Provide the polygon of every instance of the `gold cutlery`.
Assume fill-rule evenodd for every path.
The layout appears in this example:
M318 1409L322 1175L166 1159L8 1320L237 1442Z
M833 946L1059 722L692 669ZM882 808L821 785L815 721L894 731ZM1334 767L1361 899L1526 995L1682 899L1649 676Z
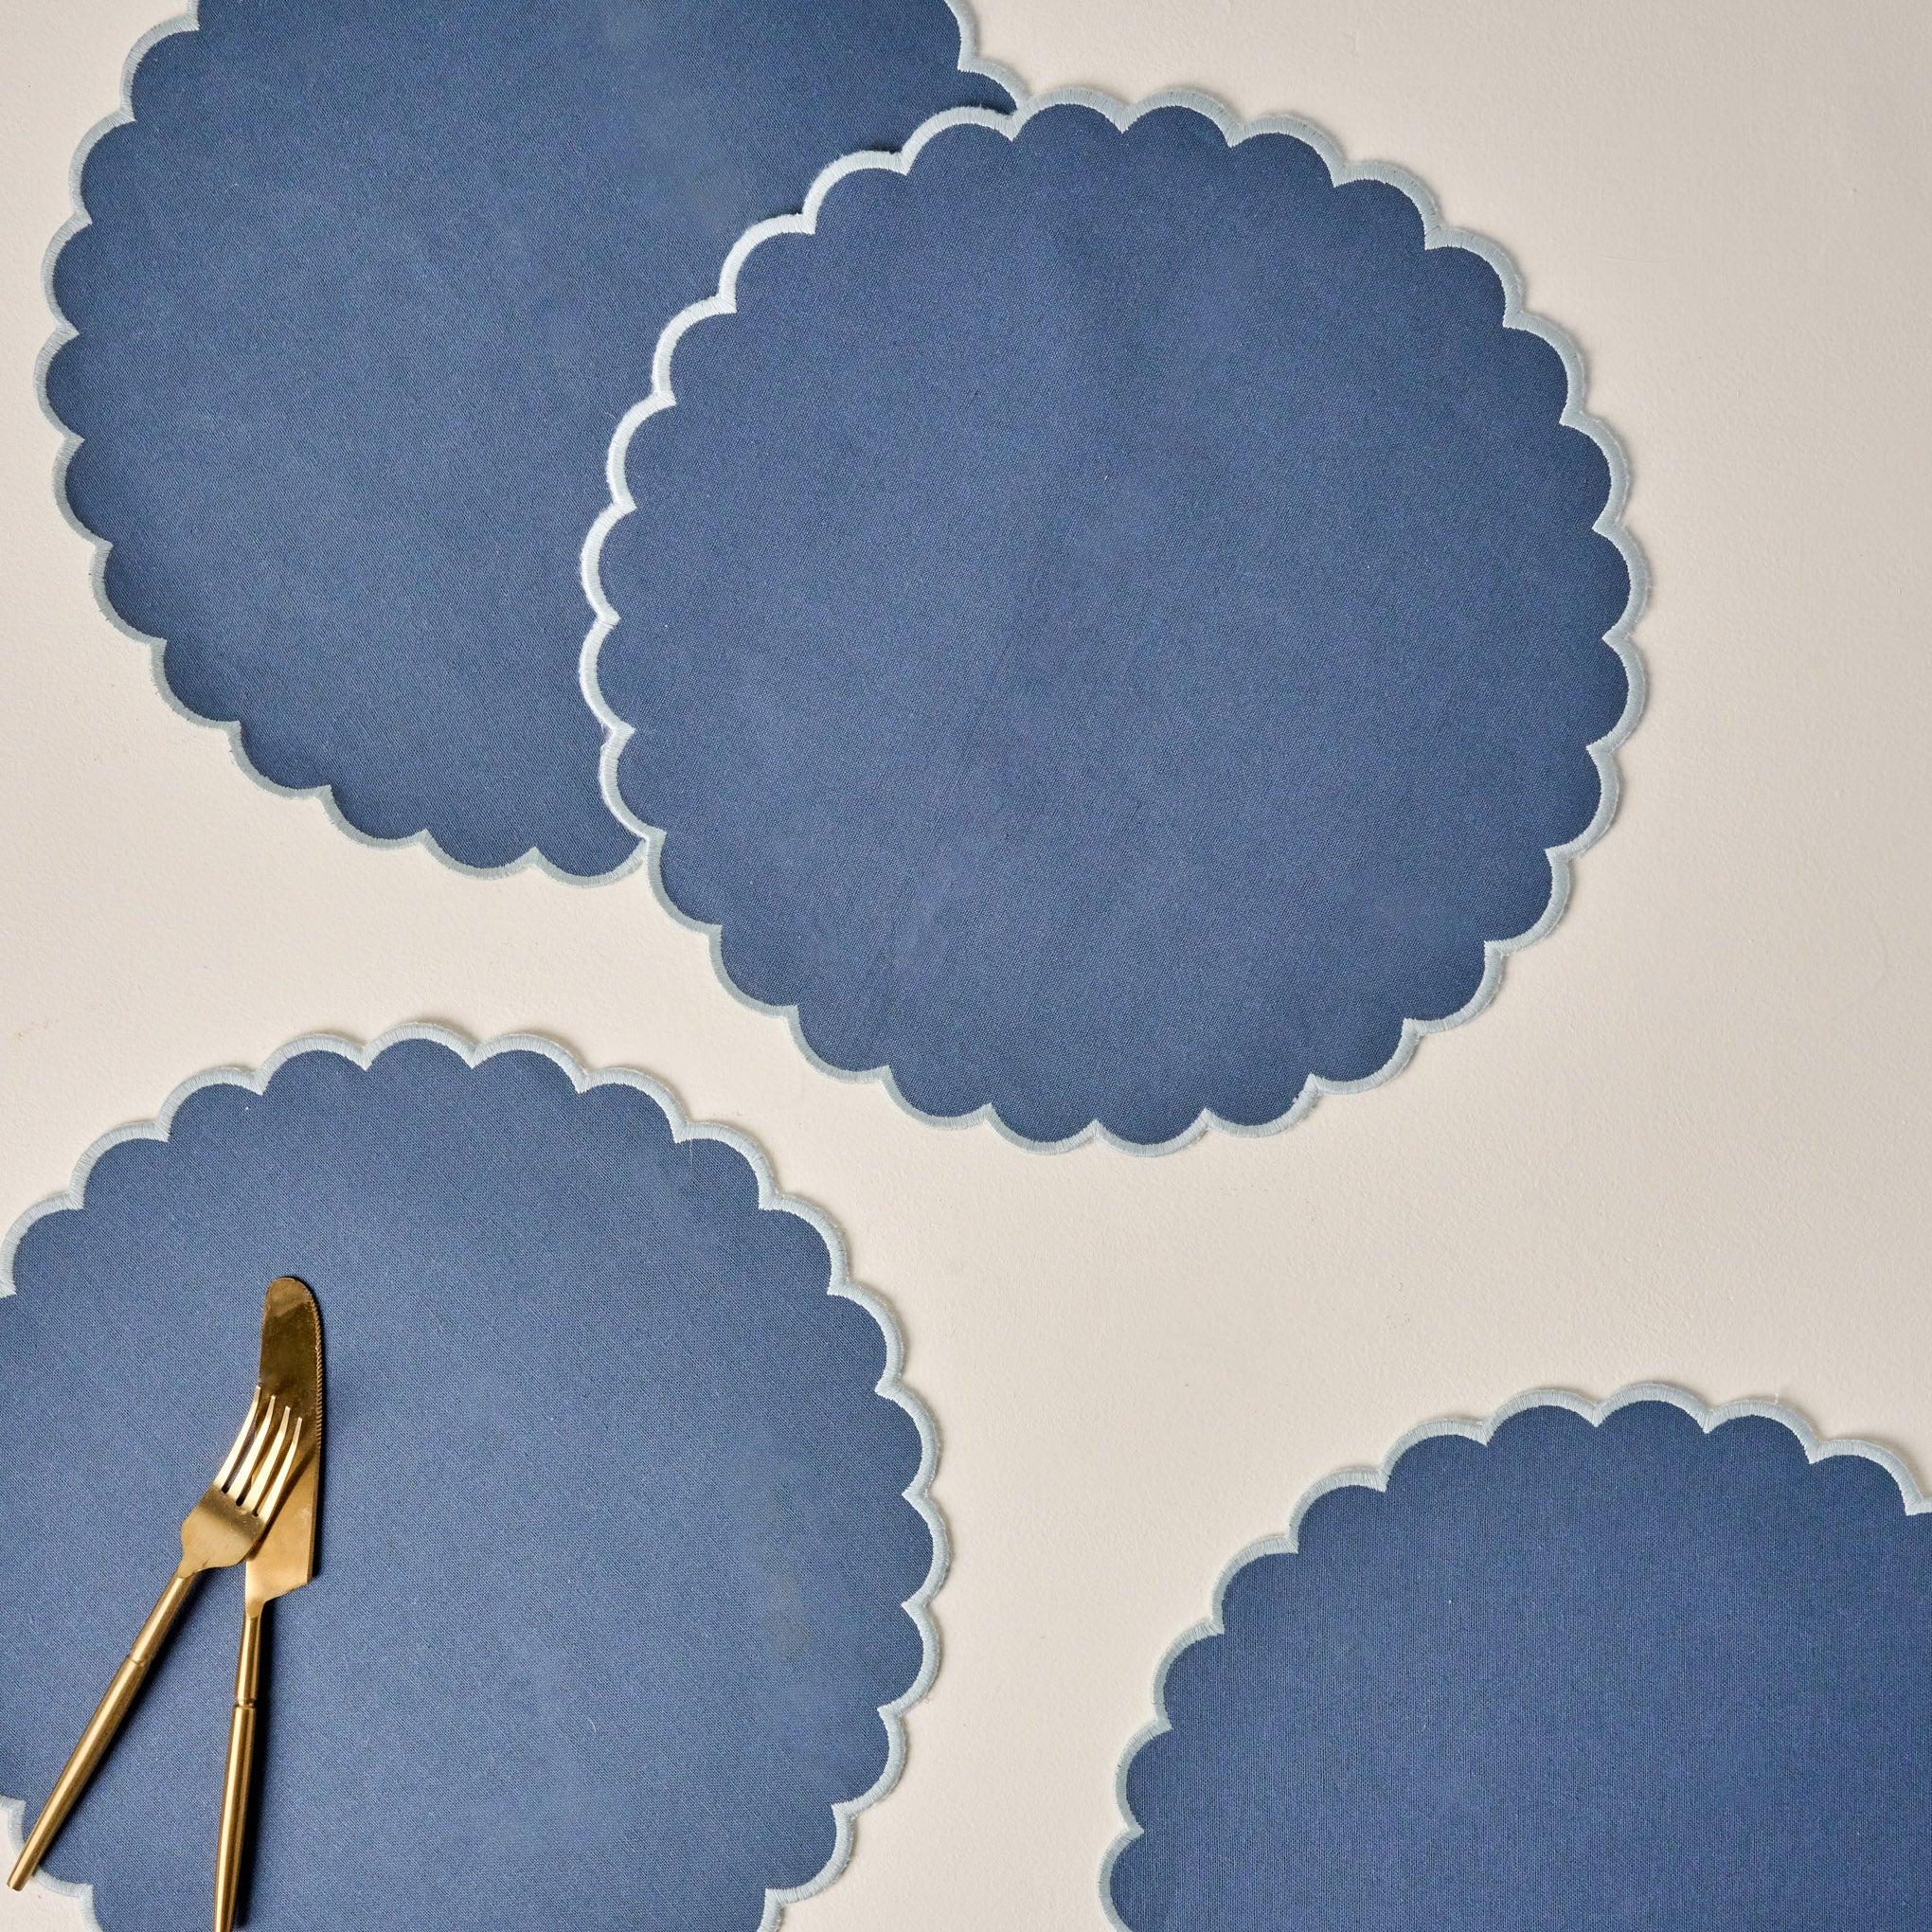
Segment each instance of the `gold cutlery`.
M242 1563L260 1542L298 1473L313 1467L313 1425L281 1386L263 1374L236 1440L214 1480L181 1526L182 1558L63 1767L9 1877L8 1887L19 1891L34 1872L112 1744L201 1574ZM264 1311L264 1344L268 1340L269 1312ZM274 1306L277 1283L270 1291L270 1309Z
M308 1452L280 1509L245 1565L244 1610L218 1838L214 1908L214 1932L230 1932L235 1921L251 1780L263 1612L267 1603L307 1583L313 1575L321 1456L323 1373L319 1315L313 1294L300 1280L285 1276L270 1285L264 1310L260 1382L299 1417Z

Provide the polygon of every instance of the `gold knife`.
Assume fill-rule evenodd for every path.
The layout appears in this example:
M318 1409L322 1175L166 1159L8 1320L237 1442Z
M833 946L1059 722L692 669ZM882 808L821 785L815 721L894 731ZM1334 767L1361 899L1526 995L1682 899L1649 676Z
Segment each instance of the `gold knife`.
M262 1386L277 1393L301 1418L308 1455L276 1518L245 1565L244 1612L221 1812L214 1900L214 1932L230 1932L235 1921L251 1780L263 1612L268 1602L306 1584L313 1576L322 1449L323 1368L319 1312L311 1289L292 1276L272 1282L264 1305L260 1377Z

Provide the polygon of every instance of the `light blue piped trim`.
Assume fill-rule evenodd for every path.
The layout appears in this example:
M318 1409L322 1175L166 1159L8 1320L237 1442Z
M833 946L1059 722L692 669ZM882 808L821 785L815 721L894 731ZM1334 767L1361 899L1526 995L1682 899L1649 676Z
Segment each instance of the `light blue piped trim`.
M93 1905L93 1887L89 1884L65 1881L54 1877L43 1867L27 1884L27 1896L39 1891L77 1904L80 1923L89 1932L103 1932ZM9 1868L25 1847L25 1804L21 1800L0 1797L0 1855L6 1855Z
M222 732L237 766L253 781L277 797L317 799L337 828L361 844L379 849L420 847L452 870L475 878L497 878L531 868L568 886L587 886L604 884L636 871L645 863L641 848L603 874L581 875L563 870L532 845L522 856L492 867L475 867L452 856L427 829L398 838L365 832L343 814L331 783L290 788L270 778L252 761L244 746L242 721L210 719L183 703L171 687L165 669L166 641L132 625L116 610L105 590L105 569L112 543L88 528L74 511L65 484L69 466L82 440L62 420L48 398L45 380L55 354L79 333L61 310L53 287L56 264L68 241L92 223L81 191L82 171L95 146L111 130L134 120L132 96L137 70L149 52L166 38L199 30L199 0L192 0L184 11L146 31L134 45L123 65L118 104L85 134L69 167L72 212L50 242L43 265L43 291L57 326L35 363L35 389L44 414L63 437L53 471L56 500L65 523L92 547L91 582L96 605L114 628L147 649L152 684L168 706L189 724ZM946 0L960 33L959 71L988 78L1020 99L1025 92L1017 77L1002 64L978 56L976 25L964 0Z
M1628 1386L1598 1403L1565 1389L1538 1388L1513 1397L1484 1421L1447 1417L1420 1424L1402 1436L1376 1468L1348 1468L1316 1481L1297 1502L1285 1532L1259 1540L1236 1554L1214 1584L1209 1616L1178 1637L1162 1657L1154 1679L1154 1719L1135 1735L1123 1753L1116 1777L1116 1801L1126 1825L1106 1852L1100 1874L1100 1899L1108 1923L1119 1932L1133 1932L1114 1907L1111 1881L1118 1859L1143 1832L1127 1796L1128 1772L1144 1745L1172 1728L1166 1699L1167 1678L1179 1657L1194 1644L1224 1635L1225 1596L1237 1574L1258 1559L1297 1552L1300 1525L1313 1505L1334 1490L1355 1487L1385 1493L1397 1463L1420 1443L1440 1437L1458 1437L1486 1446L1502 1424L1525 1411L1544 1407L1563 1409L1597 1427L1623 1407L1644 1403L1665 1403L1687 1413L1706 1434L1735 1419L1755 1418L1780 1422L1798 1440L1810 1464L1847 1456L1866 1458L1886 1472L1897 1486L1906 1516L1925 1512L1932 1505L1908 1465L1889 1448L1860 1439L1821 1439L1799 1412L1771 1400L1744 1399L1713 1407L1680 1386L1656 1382Z
M900 1697L878 1708L889 1743L886 1763L867 1793L832 1805L836 1837L831 1857L816 1874L795 1887L768 1888L758 1932L775 1932L785 1907L821 1892L840 1875L851 1856L856 1816L887 1794L900 1780L906 1757L903 1714L929 1690L939 1667L939 1637L929 1606L947 1571L949 1548L945 1526L929 1495L938 1458L938 1435L931 1414L903 1380L903 1340L886 1302L851 1279L843 1236L820 1208L780 1190L759 1144L730 1126L689 1119L672 1090L654 1077L628 1067L589 1070L553 1040L531 1034L507 1035L481 1044L439 1025L418 1023L395 1028L364 1046L335 1034L302 1035L276 1051L259 1068L221 1067L197 1074L172 1089L153 1120L130 1123L101 1136L81 1155L68 1189L26 1209L0 1242L0 1298L15 1294L14 1262L23 1237L44 1216L81 1208L92 1169L104 1154L127 1141L167 1139L176 1112L192 1095L211 1086L234 1086L260 1096L277 1072L294 1057L319 1052L332 1053L367 1071L384 1051L404 1042L428 1042L451 1050L474 1068L501 1054L526 1052L544 1056L565 1074L579 1095L606 1084L629 1087L646 1096L664 1113L675 1141L713 1140L731 1148L746 1161L756 1177L760 1209L789 1213L808 1223L827 1244L830 1269L828 1294L855 1302L871 1315L881 1331L886 1358L874 1392L904 1410L918 1431L921 1449L918 1471L903 1494L918 1512L932 1538L932 1559L926 1577L903 1607L920 1633L922 1661L913 1683ZM33 1882L80 1904L89 1932L102 1932L92 1907L92 1887L60 1881L42 1874ZM23 1809L21 1801L0 1797L0 1830L13 1834L17 1852Z
M1648 595L1648 565L1622 520L1630 475L1619 441L1584 405L1585 375L1581 351L1560 327L1526 309L1522 280L1510 256L1484 236L1444 225L1432 193L1414 176L1386 163L1349 163L1333 138L1306 120L1283 115L1243 120L1218 99L1193 89L1168 90L1129 104L1088 88L1072 87L1027 97L1009 114L975 108L950 109L927 120L899 152L863 152L847 156L820 172L800 213L759 223L739 239L726 257L716 294L685 309L665 328L655 348L651 393L623 416L606 460L610 499L586 536L581 564L584 592L596 615L581 657L581 685L606 733L600 768L603 796L614 815L639 837L657 901L682 924L707 935L713 969L726 989L757 1012L783 1016L800 1051L819 1070L845 1081L880 1080L900 1108L925 1124L963 1128L987 1120L1007 1139L1029 1151L1061 1152L1099 1139L1130 1154L1158 1154L1183 1148L1212 1127L1242 1136L1274 1134L1302 1118L1324 1095L1366 1091L1404 1067L1422 1037L1459 1026L1482 1011L1495 995L1507 957L1548 934L1567 905L1573 859L1600 837L1616 814L1619 785L1616 755L1642 712L1646 689L1643 665L1631 635ZM736 313L738 277L749 254L773 237L814 233L824 201L845 177L867 170L908 174L925 146L953 127L979 127L1014 138L1034 116L1067 103L1093 109L1123 131L1147 113L1178 106L1210 118L1230 145L1268 134L1287 134L1315 150L1335 185L1369 179L1400 189L1419 210L1427 248L1459 247L1481 258L1499 277L1505 296L1503 324L1546 341L1563 362L1567 388L1561 422L1589 437L1604 455L1611 479L1607 502L1592 527L1617 547L1626 565L1630 587L1624 609L1603 639L1622 662L1628 683L1625 706L1614 726L1588 748L1601 780L1598 810L1583 832L1547 851L1552 893L1544 913L1528 930L1512 939L1485 941L1485 966L1476 991L1458 1011L1440 1019L1404 1019L1397 1047L1381 1068L1354 1081L1311 1075L1288 1110L1271 1121L1253 1125L1225 1121L1208 1108L1171 1139L1152 1145L1127 1140L1097 1121L1058 1141L1037 1141L1008 1125L991 1100L961 1116L931 1115L906 1098L889 1065L850 1070L818 1055L804 1033L796 1005L763 1002L738 985L724 960L721 924L689 917L666 891L660 872L664 832L632 814L617 784L617 760L635 727L612 709L598 680L599 652L619 618L600 581L600 556L611 528L636 509L625 474L631 440L648 419L676 405L671 370L677 346L693 325Z

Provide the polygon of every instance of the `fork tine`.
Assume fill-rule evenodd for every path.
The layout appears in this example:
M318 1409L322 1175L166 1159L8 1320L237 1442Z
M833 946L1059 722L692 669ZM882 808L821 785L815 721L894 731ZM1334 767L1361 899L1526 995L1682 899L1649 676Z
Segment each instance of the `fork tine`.
M222 1488L230 1499L240 1506L259 1466L272 1437L274 1425L281 1404L271 1395L264 1402L246 1449Z
M242 1505L248 1513L259 1516L264 1515L263 1501L284 1458L292 1429L298 1425L298 1419L292 1408L284 1405L280 1413L280 1420L274 1438L261 1458Z
M227 1456L215 1477L215 1486L224 1490L250 1440L264 1403L271 1400L258 1384L242 1424Z
M295 1472L303 1433L303 1420L296 1414L286 1449L271 1472L263 1493L259 1498L252 1498L249 1506L252 1512L265 1520L273 1518L281 1504Z

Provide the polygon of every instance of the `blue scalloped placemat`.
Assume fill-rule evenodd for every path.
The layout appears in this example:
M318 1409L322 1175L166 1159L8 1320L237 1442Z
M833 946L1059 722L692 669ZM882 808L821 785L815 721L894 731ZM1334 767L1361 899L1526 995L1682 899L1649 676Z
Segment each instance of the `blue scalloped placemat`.
M493 1049L474 1067L447 1044L413 1037L360 1065L343 1050L296 1050L259 1092L221 1078L180 1100L161 1138L119 1138L83 1172L84 1205L60 1202L25 1228L0 1317L0 1791L37 1806L179 1551L176 1527L225 1448L251 1386L262 1290L286 1271L315 1288L327 1335L327 1429L320 1574L276 1610L251 1926L469 1932L509 1924L755 1932L771 1891L813 1890L842 1860L850 1813L897 1775L900 1708L931 1665L923 1601L937 1578L938 1530L922 1501L930 1439L897 1382L898 1345L880 1308L850 1294L830 1233L802 1208L772 1197L746 1144L685 1128L641 1082L607 1075L581 1093L560 1053ZM128 1730L47 1863L51 1877L90 1882L105 1932L204 1932L242 1594L233 1572L207 1581Z
M661 836L659 883L675 909L720 931L724 970L745 995L795 1012L805 1044L836 1069L886 1069L913 1108L950 1118L990 1108L1020 1138L1055 1143L1097 1124L1133 1145L1169 1144L1200 1122L1275 1124L1321 1089L1371 1082L1398 1064L1418 1031L1471 1013L1488 994L1502 950L1543 929L1560 907L1567 857L1608 818L1612 747L1635 712L1634 664L1621 646L1637 597L1612 445L1581 412L1575 362L1552 330L1520 313L1508 266L1485 243L1436 230L1414 183L1351 176L1309 130L1242 129L1183 104L1126 113L1065 101L934 123L905 166L878 157L823 179L807 209L814 233L759 231L735 251L721 296L668 331L655 387L616 445L624 486L593 555L609 621L594 669L615 731L606 771L615 804Z
M1218 1629L1180 1647L1163 1673L1164 1728L1129 1752L1122 1792L1138 1832L1117 1849L1107 1882L1114 1917L1133 1932L1251 1932L1291 1924L1338 1932L1547 1932L1556 1925L1742 1931L1809 1926L1910 1932L1932 1922L1932 1874L1919 1831L1932 1793L1932 1521L1901 1467L1858 1445L1834 1444L1814 1464L1815 1439L1783 1411L1711 1417L1649 1398L1592 1417L1541 1401L1507 1416L1485 1446L1472 1430L1428 1434L1395 1459L1384 1493L1354 1479L1315 1494L1290 1542L1243 1560L1223 1585Z
M598 875L625 862L635 842L602 809L596 787L597 727L579 695L578 664L587 620L578 568L584 533L603 497L603 452L622 413L648 385L658 330L711 285L727 245L748 224L798 206L817 170L852 148L898 147L929 114L957 103L1007 104L999 84L961 70L962 25L944 0L202 0L198 31L165 30L132 75L133 123L111 129L87 154L80 190L90 224L66 242L52 273L58 309L79 332L46 371L50 406L82 442L66 473L66 500L82 526L110 541L104 594L128 626L166 642L164 682L189 712L240 724L240 746L253 768L284 788L328 787L349 827L383 839L427 832L463 864L503 866L535 848L563 872Z

